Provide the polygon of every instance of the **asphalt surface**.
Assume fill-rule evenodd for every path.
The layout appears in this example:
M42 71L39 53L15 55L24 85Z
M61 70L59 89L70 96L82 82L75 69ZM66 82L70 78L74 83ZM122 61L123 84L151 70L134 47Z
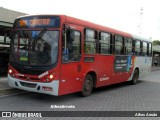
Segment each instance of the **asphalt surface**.
M6 75L2 75L4 76L0 77L0 96L4 95L8 95L12 94L25 92L25 91L13 88L9 87L8 84L8 77L7 79Z

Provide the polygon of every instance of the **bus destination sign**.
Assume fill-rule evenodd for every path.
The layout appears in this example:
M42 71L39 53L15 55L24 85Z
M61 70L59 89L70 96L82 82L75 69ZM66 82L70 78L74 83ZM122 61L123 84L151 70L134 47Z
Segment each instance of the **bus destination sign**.
M50 21L52 21L48 18L49 19L40 19L26 20L19 20L19 23L20 27L25 27L29 21L31 27L32 26L37 26L50 25Z
M56 27L56 28L60 26L60 18L58 16L54 16L46 17L38 16L40 17L26 17L17 19L14 24L14 27L19 28L30 28L45 27Z

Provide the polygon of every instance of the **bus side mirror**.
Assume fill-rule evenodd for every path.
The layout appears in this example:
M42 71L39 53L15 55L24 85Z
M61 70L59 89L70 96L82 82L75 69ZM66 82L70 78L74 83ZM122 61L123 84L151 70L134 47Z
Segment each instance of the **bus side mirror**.
M70 41L74 41L75 35L74 30L69 29L67 32L67 39Z
M74 41L75 35L75 31L71 29L69 25L65 24L64 25L63 34L62 38L63 37L62 39L65 39L65 33L66 35L67 41Z

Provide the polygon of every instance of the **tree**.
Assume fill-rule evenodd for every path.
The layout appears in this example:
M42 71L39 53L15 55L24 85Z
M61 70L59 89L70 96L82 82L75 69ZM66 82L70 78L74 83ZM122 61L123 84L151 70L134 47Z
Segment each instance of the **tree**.
M160 45L160 41L158 40L154 40L153 43L153 45Z

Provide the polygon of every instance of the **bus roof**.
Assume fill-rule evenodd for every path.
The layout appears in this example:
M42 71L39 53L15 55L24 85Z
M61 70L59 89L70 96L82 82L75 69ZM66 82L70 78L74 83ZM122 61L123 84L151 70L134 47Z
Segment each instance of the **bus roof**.
M137 40L146 41L147 42L151 42L151 40L137 35L132 34L133 38Z
M17 19L20 18L24 17L37 16L48 16L46 15L51 16L59 16L64 19L65 19L66 22L71 24L75 24L86 27L87 28L95 29L98 30L103 31L117 35L120 35L126 37L135 39L144 41L151 42L150 40L137 35L132 34L125 32L119 30L104 26L100 25L87 21L80 19L65 15L60 15L56 14L52 15L54 14L41 14L39 15L26 15L18 17Z
M66 22L76 24L83 26L85 26L87 28L97 29L102 31L106 31L113 34L122 35L126 37L132 37L132 35L128 33L118 30L108 27L100 25L90 22L83 20L82 20L68 16L65 16L66 20Z
M67 16L65 15L66 22L76 24L90 28L95 29L97 29L101 31L106 31L113 34L121 35L125 37L131 38L144 41L151 42L150 40L137 35L132 34L125 32L119 30L104 26L100 25L90 22L83 20L78 19L73 17Z

